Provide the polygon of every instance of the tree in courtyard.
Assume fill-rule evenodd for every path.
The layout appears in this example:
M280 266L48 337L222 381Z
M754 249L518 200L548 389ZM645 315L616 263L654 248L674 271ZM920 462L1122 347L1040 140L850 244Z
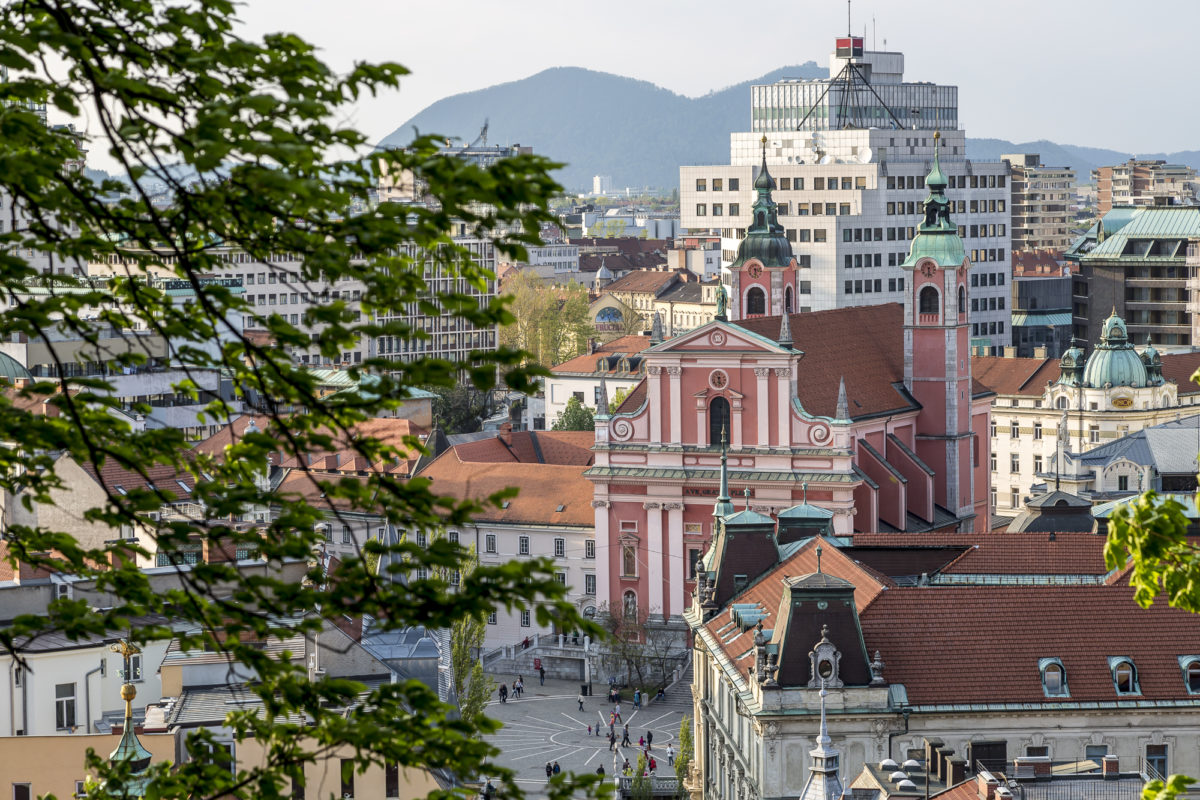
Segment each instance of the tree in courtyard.
M636 769L631 784L631 800L650 800L653 796L653 783L647 772L648 763L645 754L638 754Z
M507 346L528 352L533 363L549 366L561 363L585 351L588 339L596 334L589 317L590 298L585 287L574 281L563 284L547 282L531 270L522 270L506 282L504 290L514 321L500 329L500 342Z
M45 615L22 615L0 624L0 650L24 664L23 643L52 631L73 639L128 631L136 643L177 638L182 649L221 653L257 677L244 690L262 701L261 712L233 710L224 723L236 741L256 739L264 757L228 770L203 757L149 766L147 796L205 799L288 796L308 765L338 753L348 771L389 764L405 769L510 777L483 736L497 727L484 717L458 714L418 681L376 685L318 675L262 646L350 618L370 616L376 629L447 628L500 606L532 608L538 623L598 632L570 604L547 559L477 566L454 588L437 571L461 568L469 553L443 538L423 548L406 539L368 542L359 553L331 561L313 557L323 538L318 522L367 512L402 530L465 524L481 506L439 497L427 481L401 479L388 467L413 453L419 441L385 442L357 433L361 422L396 410L408 386L532 387L514 348L470 352L461 362L422 356L403 362L371 356L349 368L352 379L370 371L379 379L371 392L324 394L300 355L338 363L366 342L389 339L419 342L436 335L394 309L483 328L511 322L505 303L477 299L492 278L452 229L492 239L499 254L519 260L551 218L546 205L558 191L545 158L522 154L486 167L440 154L440 137L421 136L404 150L375 150L361 133L345 125L348 102L396 86L406 72L400 65L359 63L338 75L298 36L274 33L259 41L237 34L232 0L32 0L0 8L0 183L7 222L0 233L0 338L46 344L52 355L48 375L0 394L0 488L30 513L4 529L4 559L80 576L76 596L55 599ZM224 375L240 395L270 398L271 413L214 453L192 450L180 429L135 429L106 375L152 366L152 343L161 344L180 374L171 389L200 403L203 375ZM83 513L89 524L111 527L111 536L87 539L41 524L37 514L71 489L55 469L67 457L95 472L105 499ZM253 264L314 299L302 314L284 316L216 276L228 272L231 261ZM383 173L411 172L428 193L422 205L365 203ZM324 475L307 467L310 454L345 448L370 467L354 475ZM111 765L92 755L88 766L102 780L90 797L120 796L131 775L128 761ZM188 562L194 544L255 552L261 567L251 576L234 561ZM85 148L110 158L119 179L96 185L81 168ZM235 401L205 397L201 423L227 425L241 410ZM262 478L286 460L307 485L301 492ZM136 566L139 558L174 568L174 587L164 589ZM86 131L42 124L42 104L54 114L90 121ZM150 513L182 499L199 512L162 520ZM194 755L213 745L210 735L194 731L184 744ZM192 486L185 499L159 478L165 471ZM328 286L360 286L355 306ZM78 376L78 360L105 365L98 375ZM255 526L236 524L263 508L271 514ZM569 780L551 796L577 794Z
M484 616L464 615L453 621L450 628L451 666L455 696L461 716L471 721L481 715L493 691L494 683L491 677L484 674L481 653L487 626ZM452 583L457 583L473 574L478 565L478 557L474 546L469 546L467 555L461 559L459 568L460 580Z
M486 394L475 385L468 383L456 383L452 385L430 386L423 387L435 395L431 405L435 424L446 434L472 433L480 430L486 411Z
M653 691L668 684L676 666L685 652L678 633L655 621L656 616L661 621L661 613L654 609L643 611L636 607L621 609L611 609L605 604L598 609L597 620L605 634L605 649L602 653L601 664L607 675L622 677L627 684L645 691Z
M556 431L577 431L594 430L594 415L591 409L583 405L577 397L572 396L568 401L566 406L552 425L552 429Z
M690 766L694 753L694 742L691 727L691 718L685 715L681 721L679 733L679 747L674 766L679 788L679 797L684 796L684 784L689 779Z

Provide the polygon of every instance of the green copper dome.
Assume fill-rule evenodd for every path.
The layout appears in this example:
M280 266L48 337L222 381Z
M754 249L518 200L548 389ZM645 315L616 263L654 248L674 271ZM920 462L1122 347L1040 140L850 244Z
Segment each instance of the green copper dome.
M1141 355L1141 359L1147 370L1147 377L1149 385L1160 385L1163 383L1162 372L1162 361L1161 356L1152 343L1148 334L1145 347Z
M1076 387L1082 384L1085 359L1084 352L1073 339L1072 344L1064 353L1060 361L1060 377L1056 383L1067 386Z
M913 270L922 259L931 259L940 267L959 267L966 261L966 252L956 226L950 219L950 202L944 193L948 182L940 166L940 133L935 133L935 148L933 166L926 179L929 194L924 202L924 218L912 243L909 255L901 266Z
M751 224L739 246L737 256L730 266L735 270L754 258L768 268L780 268L789 266L794 258L791 243L787 240L784 227L778 222L777 207L770 192L775 188L775 183L768 170L765 155L765 140L764 136L762 162L759 174L754 183L757 194L753 207Z
M1111 386L1122 386L1141 388L1150 384L1145 363L1128 340L1126 324L1114 311L1103 325L1100 342L1087 360L1083 376L1084 385L1096 388L1105 388Z
M31 373L15 359L4 353L0 352L0 380L12 385L18 380L31 380Z

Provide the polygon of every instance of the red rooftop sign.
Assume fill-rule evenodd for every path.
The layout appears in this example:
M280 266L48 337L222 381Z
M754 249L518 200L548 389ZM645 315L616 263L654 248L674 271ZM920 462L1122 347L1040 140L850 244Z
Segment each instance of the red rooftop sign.
M836 57L840 58L859 57L863 56L863 37L846 37L836 39Z

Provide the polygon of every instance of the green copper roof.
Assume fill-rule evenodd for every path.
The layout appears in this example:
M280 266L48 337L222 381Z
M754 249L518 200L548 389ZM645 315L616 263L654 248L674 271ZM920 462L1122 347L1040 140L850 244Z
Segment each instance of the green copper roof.
M917 263L923 259L931 259L940 267L959 267L966 261L965 249L956 226L950 219L950 202L944 193L948 182L940 166L940 134L935 134L935 149L933 166L925 181L930 193L924 202L924 218L912 243L909 254L901 267L915 269Z
M1200 206L1145 206L1141 207L1115 207L1095 224L1066 251L1065 258L1075 261L1106 260L1129 260L1142 261L1154 259L1182 260L1186 254L1186 239L1200 237Z
M726 517L725 522L725 526L748 525L774 525L774 520L770 517L748 509L741 511Z
M793 259L791 243L787 240L784 227L778 221L777 207L770 193L776 185L768 170L765 155L765 137L763 157L759 175L754 184L757 193L752 212L752 222L739 246L737 257L731 264L731 268L738 268L751 259L756 259L768 268L787 267Z
M826 509L806 503L802 503L780 512L778 516L781 520L794 519L830 519L834 516L831 510Z
M1129 341L1124 321L1114 311L1103 325L1100 342L1087 360L1083 376L1084 385L1099 388L1110 386L1127 386L1141 389L1150 383L1145 363Z
M20 379L31 380L31 373L15 359L4 353L0 352L0 379L11 384Z
M121 787L119 794L128 797L144 797L149 779L142 775L150 765L153 754L143 747L137 737L132 717L132 701L136 693L134 685L126 682L121 688L122 696L126 703L126 708L121 739L108 758L111 764L125 763L130 771L130 776ZM110 793L118 793L115 787L109 787Z

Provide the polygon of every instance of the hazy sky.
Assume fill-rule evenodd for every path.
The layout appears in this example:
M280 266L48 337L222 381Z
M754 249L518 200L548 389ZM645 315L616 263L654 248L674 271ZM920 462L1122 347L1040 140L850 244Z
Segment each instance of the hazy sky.
M395 60L412 70L400 91L362 101L352 112L352 121L376 141L441 97L525 77L552 66L579 66L647 80L690 97L755 77L782 66L813 60L824 66L834 38L847 30L845 0L758 0L752 3L705 0L605 0L599 3L467 0L249 0L240 12L248 35L289 29L319 46L332 67L344 70L356 60ZM906 57L906 78L958 85L961 120L970 135L1024 141L1038 139L1141 152L1200 149L1200 83L1196 79L1195 49L1200 22L1200 0L923 0L855 0L852 11L854 31L867 30L867 45L902 51Z

